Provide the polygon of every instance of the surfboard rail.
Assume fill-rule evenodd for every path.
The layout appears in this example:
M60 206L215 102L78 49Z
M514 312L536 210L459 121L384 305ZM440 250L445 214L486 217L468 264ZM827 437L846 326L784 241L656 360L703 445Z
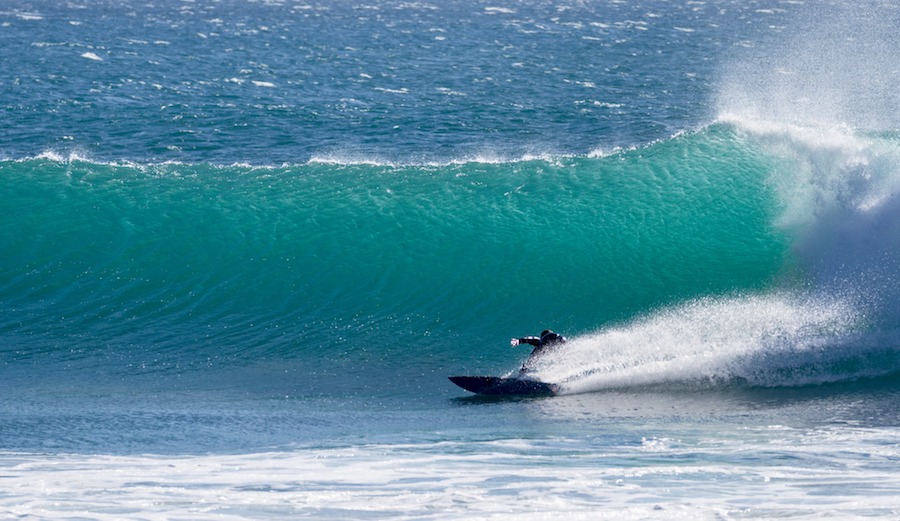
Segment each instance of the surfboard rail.
M557 385L534 380L518 378L509 378L490 376L450 376L449 380L458 386L470 392L482 395L499 396L547 396L556 394L559 390Z

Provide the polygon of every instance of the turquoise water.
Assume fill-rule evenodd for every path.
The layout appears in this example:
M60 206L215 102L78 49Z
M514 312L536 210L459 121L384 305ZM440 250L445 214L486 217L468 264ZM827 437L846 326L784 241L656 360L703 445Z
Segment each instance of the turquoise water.
M148 517L486 519L507 511L530 518L750 518L890 515L897 511L896 448L900 329L896 223L900 135L896 121L895 8L875 2L858 5L727 1L674 5L667 2L206 2L90 2L75 5L38 2L1 10L0 147L0 377L0 512L27 518ZM537 366L535 376L562 387L562 395L544 399L479 400L446 381L450 374L505 374L516 370L528 352L509 348L508 340L546 328L563 332L571 342Z
M268 168L172 164L130 165L42 158L4 162L4 198L14 217L4 224L11 255L5 269L8 330L51 348L63 344L68 352L146 351L131 362L143 365L151 358L163 368L194 359L313 355L343 352L357 354L376 344L375 360L401 355L416 361L422 352L454 350L459 358L479 355L473 344L502 343L507 331L526 330L545 320L574 332L587 331L651 308L703 295L766 287L783 269L788 252L785 235L769 226L776 204L764 185L768 159L741 143L733 128L721 125L645 148L601 158L582 157L430 166L339 165L318 163ZM723 156L744 164L734 169Z

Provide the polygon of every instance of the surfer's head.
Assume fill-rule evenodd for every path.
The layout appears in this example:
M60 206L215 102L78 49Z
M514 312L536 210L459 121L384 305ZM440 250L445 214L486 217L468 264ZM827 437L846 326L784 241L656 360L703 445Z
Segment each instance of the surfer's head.
M541 344L548 346L565 343L566 342L566 338L556 333L551 330L545 330L541 332L540 340Z

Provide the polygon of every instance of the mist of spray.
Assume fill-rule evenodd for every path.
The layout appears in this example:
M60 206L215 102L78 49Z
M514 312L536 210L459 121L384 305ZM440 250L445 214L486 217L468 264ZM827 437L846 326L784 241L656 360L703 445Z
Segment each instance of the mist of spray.
M701 387L739 382L760 386L797 385L839 380L849 376L833 369L848 355L842 350L834 349L836 337L845 341L856 340L865 320L851 305L839 300L800 298L787 294L697 300L664 310L622 326L612 327L576 339L554 354L543 359L538 367L539 378L560 383L566 392L639 387Z
M900 41L895 36L900 18L900 7L889 2L865 0L861 2L813 2L803 7L776 38L736 52L723 69L716 105L720 116L745 120L763 121L819 127L845 127L870 130L895 130L900 117L896 110L900 97L900 90L896 89L900 66L896 58L900 52Z

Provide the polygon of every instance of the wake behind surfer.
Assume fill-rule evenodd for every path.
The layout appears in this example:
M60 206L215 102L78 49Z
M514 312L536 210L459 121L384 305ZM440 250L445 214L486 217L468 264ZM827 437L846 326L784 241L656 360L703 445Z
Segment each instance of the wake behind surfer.
M523 364L519 374L524 374L532 369L532 364L539 358L567 341L565 337L550 330L543 330L539 337L532 336L520 338L512 338L510 342L511 347L515 347L521 344L528 344L533 346L534 348L528 358Z

